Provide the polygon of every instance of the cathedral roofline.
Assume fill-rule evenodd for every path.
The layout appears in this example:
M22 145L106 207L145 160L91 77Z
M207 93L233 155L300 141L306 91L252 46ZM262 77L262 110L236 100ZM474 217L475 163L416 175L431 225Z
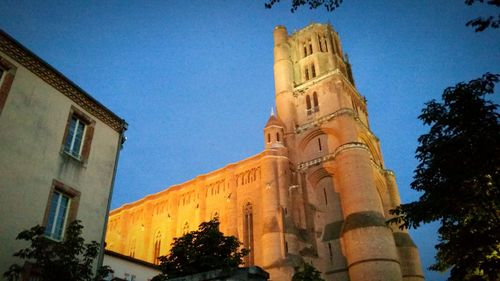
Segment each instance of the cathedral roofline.
M226 170L231 169L235 170L239 168L237 166L246 164L252 161L258 161L267 156L280 156L275 154L277 150L271 149L273 150L266 149L256 154L243 159L237 162L230 163L222 167L204 174L198 175L184 182L177 184L172 185L156 193L151 194L147 195L139 200L128 203L122 205L117 208L110 211L110 215L118 213L125 210L132 209L136 206L140 205L147 201L156 199L162 196L171 192L177 191L189 185L194 184L198 180L204 180L208 178L216 178Z
M313 22L311 23L305 27L299 30L295 30L288 36L291 37L300 36L301 34L309 32L311 29L318 28L323 28L325 27L338 34L331 24L329 23L319 23ZM277 26L276 28L280 27L281 26Z

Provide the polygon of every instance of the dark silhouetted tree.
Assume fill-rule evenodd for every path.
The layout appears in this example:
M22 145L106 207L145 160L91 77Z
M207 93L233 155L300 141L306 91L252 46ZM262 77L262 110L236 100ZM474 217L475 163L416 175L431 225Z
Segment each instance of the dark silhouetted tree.
M250 252L246 249L240 249L241 244L235 236L225 236L219 229L219 222L217 218L210 221L201 223L198 230L187 233L183 236L178 238L174 238L169 255L160 257L160 263L159 268L163 273L154 277L151 281L160 281L216 269L224 269L235 268L243 263L243 258Z
M95 241L85 244L84 240L81 236L83 227L77 219L68 225L63 241L58 242L45 237L44 227L38 226L33 227L18 234L16 240L25 240L31 243L30 247L20 250L13 255L24 260L32 265L36 272L37 280L46 281L82 281L101 280L113 271L107 266L100 268L94 277L94 260L99 253L100 245ZM17 280L24 269L19 264L14 264L4 273L4 277L11 281Z
M336 9L342 4L343 0L291 0L291 11L292 13L298 10L299 7L306 5L311 9L315 9L322 6L328 11L330 12ZM480 17L471 20L466 23L466 26L470 26L474 28L476 32L480 32L490 27L493 28L500 28L500 14L496 15L497 16ZM475 3L482 3L486 2L487 5L490 5L495 7L500 8L500 0L465 0L465 4L469 6L473 5ZM267 0L264 5L269 9L273 7L277 3L281 0Z
M291 0L291 13L295 12L298 8L304 5L308 5L310 10L311 9L315 9L321 6L324 6L327 10L328 11L332 11L336 8L337 8L342 4L343 0ZM267 0L266 4L265 2L265 7L269 9L273 7L276 3L280 2L280 0Z
M423 193L418 201L401 205L390 212L396 216L388 222L402 223L402 227L417 228L422 223L439 221L439 242L436 246L436 263L430 267L431 270L444 271L450 269L450 280L500 280L500 117L497 104L487 99L486 95L494 93L494 85L499 81L500 75L487 73L481 78L465 83L460 83L445 90L442 96L442 103L434 100L427 103L419 118L430 127L429 133L420 136L416 156L419 161L411 188Z
M466 23L466 26L470 26L474 28L476 32L480 32L490 27L493 28L499 28L500 26L500 14L496 15L497 16L480 17L471 20ZM486 0L487 5L491 5L500 8L500 0ZM481 3L485 2L484 0L465 0L465 3L470 6L477 2Z
M302 267L295 268L295 272L292 278L292 281L324 281L324 280L321 276L321 272L319 272L316 268L311 265L307 263L304 263Z

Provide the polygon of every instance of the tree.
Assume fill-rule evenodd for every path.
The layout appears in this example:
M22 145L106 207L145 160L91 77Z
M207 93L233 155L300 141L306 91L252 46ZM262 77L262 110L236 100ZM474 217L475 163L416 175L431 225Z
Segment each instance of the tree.
M474 28L476 32L480 32L490 27L493 28L499 28L500 26L500 14L498 14L495 19L495 16L489 16L485 18L481 17L476 18L471 20L466 23L466 26L470 26ZM500 9L500 0L487 0L487 4L490 5L495 6ZM477 2L482 3L485 1L483 0L465 0L466 5L470 6Z
M322 274L315 267L307 263L304 263L302 267L298 268L295 269L295 272L292 278L292 281L324 281L320 274Z
M323 6L330 12L337 8L342 4L343 0L291 0L291 11L292 13L296 11L300 7L307 4L309 7L309 9L315 9L321 6ZM280 2L280 0L269 0L265 3L265 7L268 9L272 8L276 3Z
M291 0L291 11L292 13L298 10L299 7L306 5L308 5L309 9L315 9L321 6L327 9L326 10L330 12L336 9L342 4L343 0ZM498 16L479 17L471 20L466 23L466 26L470 26L474 28L476 32L480 32L490 27L493 28L500 28L500 14L496 15ZM267 0L264 5L268 9L272 8L276 3L280 2L280 0ZM500 0L487 0L485 4L494 6L500 9ZM465 5L471 6L476 3L484 3L484 0L465 0Z
M93 274L93 268L94 260L99 253L100 245L95 240L85 245L84 240L81 236L83 227L78 220L74 220L67 228L64 240L59 242L49 239L44 235L45 231L44 227L38 225L19 233L16 239L30 241L31 245L27 248L17 251L14 255L32 264L37 273L38 280L45 281L80 281L101 280L113 271L107 266L100 268L95 277ZM4 277L11 281L17 280L22 272L24 268L18 264L14 264L4 273Z
M486 94L493 94L495 84L499 81L500 75L487 73L481 78L465 83L460 83L445 90L442 96L442 102L432 101L428 102L419 117L425 125L431 126L429 132L419 137L419 145L416 151L416 157L420 162L417 166L411 188L418 191L423 192L418 201L401 205L390 212L396 216L388 222L402 223L401 227L417 228L422 223L440 221L439 233L439 242L436 246L436 263L430 267L431 270L444 271L451 268L449 280L500 280L500 117L497 104L485 98Z
M219 222L217 218L210 221L201 223L198 230L190 232L181 237L174 239L169 255L160 257L160 262L159 269L163 272L159 275L154 277L152 281L159 281L216 269L227 269L237 267L243 263L243 259L250 251L246 249L239 249L241 244L235 236L225 236L219 229Z

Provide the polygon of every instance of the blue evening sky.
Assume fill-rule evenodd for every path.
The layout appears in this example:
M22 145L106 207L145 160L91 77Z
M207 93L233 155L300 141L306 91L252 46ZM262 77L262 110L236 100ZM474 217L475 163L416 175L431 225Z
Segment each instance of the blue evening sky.
M344 50L348 53L359 92L367 98L371 129L380 139L386 166L395 171L403 203L418 199L418 194L409 188L416 162L414 156L418 136L427 131L417 118L424 103L433 98L440 98L443 88L479 77L486 71L500 73L500 33L496 29L477 34L465 26L466 21L479 15L498 12L486 6L467 7L462 0L436 1L374 1L348 0L332 13L304 8L293 14L289 12L290 4L284 0L271 10L264 9L264 0L239 1L22 1L0 0L0 27L72 80L129 123L128 139L121 153L112 204L114 208L194 177L258 153L264 148L262 130L274 103L273 52L273 30L276 25L285 25L291 33L313 22L331 23L340 35ZM411 232L418 246L425 268L433 262L434 250L433 245L437 242L436 225L427 225ZM445 280L445 275L426 270L426 280Z

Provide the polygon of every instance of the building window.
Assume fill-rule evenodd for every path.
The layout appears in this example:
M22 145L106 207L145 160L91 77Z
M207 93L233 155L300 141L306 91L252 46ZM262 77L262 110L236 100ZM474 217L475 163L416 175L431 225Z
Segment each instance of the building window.
M312 78L316 77L316 72L314 63L313 65L312 63L311 68Z
M136 241L134 237L133 239L131 239L129 251L129 256L133 258L135 257L135 247Z
M328 243L329 255L330 261L332 261L333 257L333 253L331 244L330 242Z
M64 147L64 151L69 154L79 159L83 142L83 138L86 126L84 122L77 117L73 115L71 118L69 130L65 143Z
M70 112L63 142L63 152L77 159L85 162L88 158L95 125L95 121L91 119L82 112L74 107L72 107Z
M308 95L306 95L306 109L307 115L313 114L312 113L312 109L310 96Z
M13 82L16 71L16 67L8 61L0 56L0 115L3 110L4 107L7 100L8 95Z
M318 97L316 92L314 92L313 95L313 100L314 112L318 112L319 110L319 106Z
M158 232L155 237L154 247L153 254L153 262L156 266L157 265L160 263L159 257L160 255L161 243L161 234L162 233Z
M50 211L48 221L45 230L45 235L55 240L62 240L62 239L66 225L68 213L70 205L70 197L58 191L54 191L52 195L50 206Z
M309 72L307 68L305 70L305 80L309 80Z
M277 142L280 142L280 135L281 134L277 133L276 132Z
M47 208L45 214L44 224L45 228L45 236L58 241L63 240L65 229L68 223L75 219L79 203L80 193L74 189L58 181L54 180L52 188L50 192Z
M304 43L303 47L304 57L308 57L307 56L312 54L313 53L312 42L310 38L307 42L308 43Z
M252 205L249 201L244 207L243 214L244 212L244 229L243 233L244 237L243 242L244 248L250 250L249 254L244 258L245 264L245 266L250 266L254 265L254 260L255 252L254 254L253 227L253 214Z
M269 132L267 135L267 142L270 143L271 141L271 135Z

